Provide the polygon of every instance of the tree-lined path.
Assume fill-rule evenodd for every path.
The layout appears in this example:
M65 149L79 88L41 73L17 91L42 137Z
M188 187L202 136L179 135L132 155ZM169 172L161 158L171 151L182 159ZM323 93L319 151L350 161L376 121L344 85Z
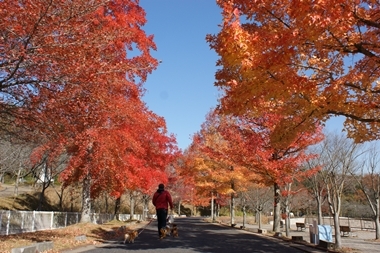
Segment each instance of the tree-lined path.
M195 252L211 252L226 253L237 252L241 253L248 252L263 252L270 253L272 252L291 253L304 252L290 246L282 241L264 237L241 230L203 222L201 218L183 218L175 220L179 228L179 238L167 237L162 240L158 239L155 221L148 225L142 232L136 240L134 244L113 243L101 248L85 251L90 253L104 252L108 252L112 253L129 251L127 252L163 252L167 253L182 252L186 253Z

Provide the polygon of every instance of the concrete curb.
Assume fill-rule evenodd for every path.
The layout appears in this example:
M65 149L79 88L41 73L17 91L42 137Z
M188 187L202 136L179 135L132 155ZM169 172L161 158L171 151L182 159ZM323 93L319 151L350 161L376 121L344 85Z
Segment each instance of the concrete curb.
M48 251L53 249L53 242L51 241L45 241L47 242L42 242L27 246L15 248L14 247L11 251L11 253L36 253Z

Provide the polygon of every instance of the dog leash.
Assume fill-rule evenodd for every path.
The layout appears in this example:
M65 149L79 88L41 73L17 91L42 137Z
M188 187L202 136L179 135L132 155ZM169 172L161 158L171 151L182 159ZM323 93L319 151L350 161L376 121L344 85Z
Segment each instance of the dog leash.
M143 232L148 225L150 225L150 224L153 220L152 218L148 223L148 224L143 227L143 229L137 234L139 235Z

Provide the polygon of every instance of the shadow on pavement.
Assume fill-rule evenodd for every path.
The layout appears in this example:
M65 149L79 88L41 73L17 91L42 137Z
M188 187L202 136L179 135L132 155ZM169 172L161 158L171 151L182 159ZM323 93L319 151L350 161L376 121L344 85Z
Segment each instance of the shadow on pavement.
M155 221L145 228L136 240L134 244L124 244L121 242L110 244L101 249L123 249L132 252L137 252L153 250L165 249L165 252L216 252L220 253L225 252L281 252L285 253L290 252L302 252L285 244L277 243L269 239L245 232L241 230L233 229L204 222L199 218L182 218L175 221L179 228L179 238L167 237L162 240L158 240L157 224Z

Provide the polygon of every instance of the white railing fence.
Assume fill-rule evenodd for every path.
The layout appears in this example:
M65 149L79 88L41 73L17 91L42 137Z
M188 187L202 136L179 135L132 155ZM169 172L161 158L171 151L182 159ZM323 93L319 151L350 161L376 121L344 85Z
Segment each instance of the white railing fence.
M20 233L31 232L61 228L78 223L81 218L81 213L77 212L61 212L39 211L24 211L4 210L0 210L0 235L18 234ZM90 216L91 222L95 224L102 224L112 220L116 217L112 214L107 214L91 213ZM128 214L119 214L118 216L119 220L124 221L129 220L131 216ZM138 214L133 216L132 219L137 220L141 220L143 216Z
M375 221L371 219L367 218L357 218L343 217L339 217L339 222L341 226L349 226L353 229L360 230L375 230ZM329 216L323 216L322 219L323 219L322 224L327 225L334 226L333 217ZM306 217L305 220L306 223L311 224L314 222L312 221L318 219L315 217Z

